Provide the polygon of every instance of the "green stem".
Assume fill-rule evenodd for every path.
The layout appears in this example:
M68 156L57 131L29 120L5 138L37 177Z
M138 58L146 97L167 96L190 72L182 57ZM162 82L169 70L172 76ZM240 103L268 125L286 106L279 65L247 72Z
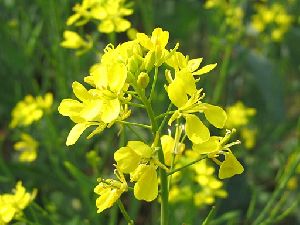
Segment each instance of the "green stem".
M134 225L134 223L132 219L131 219L129 215L125 209L124 205L123 204L119 198L117 202L117 203L120 210L128 224L129 225Z
M167 116L171 114L173 114L177 111L168 111L164 113L157 116L156 117L155 119L157 119Z
M183 166L173 170L168 173L167 176L169 176L181 170L194 164L202 160L207 158L207 156L201 156L201 157Z
M216 209L215 205L214 207L213 205L208 215L203 222L202 225L208 225L215 213Z
M127 104L135 107L141 108L145 108L146 107L142 104L135 103L129 102L125 103Z
M157 80L158 76L158 67L155 67L155 70L153 82L151 88L149 100L151 102L153 98L154 93Z
M123 121L119 120L121 121L116 121L119 123L129 125L136 126L148 129L152 129L152 127L148 125L137 123L133 122Z
M116 33L114 32L112 32L108 34L109 42L115 46L116 42Z
M158 129L158 133L160 133L162 129L165 125L167 121L168 115L167 117L168 113L164 118L163 120L160 124L159 128ZM168 107L167 112L170 112L170 108L171 109L173 104L171 102ZM158 117L154 118L157 119L157 118Z
M225 49L224 57L222 65L220 71L220 77L217 83L217 85L213 94L213 97L212 102L215 104L219 103L222 92L226 82L226 77L228 73L228 67L230 59L230 57L232 50L232 46L229 44L228 44Z
M161 168L160 167L159 171L161 186L161 225L168 225L168 183L167 174L165 170ZM158 140L159 135L157 123L155 119L155 116L151 105L147 98L143 89L138 89L135 91L137 91L144 105L146 106L146 110L152 125L152 133L154 138L154 142L155 148L157 144L158 146ZM161 147L158 151L158 156L159 160L163 165L164 163L164 155Z

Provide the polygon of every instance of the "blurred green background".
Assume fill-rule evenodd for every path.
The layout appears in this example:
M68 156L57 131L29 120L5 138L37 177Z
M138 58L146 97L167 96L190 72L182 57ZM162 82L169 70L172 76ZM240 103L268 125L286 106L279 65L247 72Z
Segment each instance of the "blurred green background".
M264 208L269 204L268 218L284 215L274 224L300 224L299 210L300 190L299 192L300 171L295 169L299 163L300 93L300 0L290 1L216 1L222 4L209 8L205 5L210 1L190 0L131 0L134 13L128 19L137 31L150 34L154 27L161 27L170 32L169 47L180 42L180 50L192 58L203 57L205 64L218 62L218 67L200 80L206 94L206 100L226 108L240 100L245 106L256 109L256 113L249 122L248 126L256 131L254 147L249 150L244 145L238 146L236 152L245 167L245 173L225 181L225 187L228 192L228 198L216 201L217 211L211 224L251 224ZM82 82L92 65L96 63L103 48L111 39L106 35L97 33L93 24L79 28L79 32L91 35L94 39L94 48L82 56L76 56L73 50L61 48L62 34L67 28L65 21L72 13L72 7L79 1L69 0L62 1L56 0L0 0L0 74L1 78L0 99L0 144L0 194L9 191L19 179L27 188L38 188L38 195L36 199L25 212L30 224L62 224L66 225L97 224L124 224L116 206L100 215L96 213L94 188L97 177L110 174L113 161L112 151L118 147L119 140L116 128L105 132L89 141L82 137L75 146L66 147L64 142L73 123L58 114L57 107L61 100L72 96L71 85L73 81ZM39 122L30 127L19 129L10 129L11 112L15 105L27 95L43 95L47 92L52 92L54 96L54 103L49 113ZM269 4L280 3L292 19L280 41L272 40L271 33L275 23L261 33L255 33L251 27L251 22L256 10L256 4ZM13 145L22 131L28 132L39 141L39 151L37 160L32 163L19 163L14 156ZM158 206L132 201L129 194L124 203L137 224L158 224L156 219ZM179 204L172 217L171 224L200 224L199 218L204 219L211 207L197 208ZM158 109L166 100L165 93L155 96ZM126 33L116 33L116 42L120 43L128 40ZM242 9L242 17L234 11L238 6ZM94 149L99 159L95 161L94 153L86 154Z

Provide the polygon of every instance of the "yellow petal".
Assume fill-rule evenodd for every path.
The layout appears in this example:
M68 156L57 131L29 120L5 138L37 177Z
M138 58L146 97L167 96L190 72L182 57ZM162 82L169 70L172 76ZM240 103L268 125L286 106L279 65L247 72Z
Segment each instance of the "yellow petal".
M122 193L121 191L117 189L112 189L108 188L101 192L101 196L97 198L96 202L97 210L98 208L97 213L99 213L106 209L111 207L120 197Z
M217 65L217 63L213 64L210 64L205 66L193 73L193 75L201 75L209 72L214 69Z
M214 152L219 150L220 148L220 142L221 138L216 136L211 136L208 141L198 144L193 144L193 150L200 154L206 154Z
M191 73L192 72L195 71L200 65L203 59L204 58L198 58L196 59L192 59L188 61L188 63L187 67Z
M212 105L205 103L202 104L205 106L205 109L203 109L206 119L214 126L218 128L223 128L226 122L227 118L226 112L220 107Z
M157 198L158 192L158 183L156 170L155 166L151 165L144 166L143 169L141 172L142 173L140 177L134 187L134 193L135 197L139 200L152 201Z
M167 135L163 135L161 138L161 144L164 155L165 164L168 166L172 165L171 164L172 156L172 152L174 151L174 147L175 145L174 140L171 136Z
M187 115L185 116L186 122L186 133L189 139L195 144L199 144L204 142L208 140L210 136L210 133L208 129L197 116L193 115Z
M188 93L190 95L194 94L197 91L196 86L196 82L192 74L192 73L185 69L178 72L175 75L175 80L179 79L179 81L182 85L186 93Z
M127 76L127 71L126 67L123 63L119 63L113 65L109 72L108 81L111 92L112 91L117 93L121 91L125 83Z
M138 155L144 158L150 158L152 155L153 151L150 146L149 146L143 142L139 141L129 141L128 143L128 147L129 147Z
M99 24L98 29L100 32L105 33L110 33L114 31L115 27L112 21L113 20L106 19L108 20L104 20Z
M84 118L85 120L90 121L94 120L94 119L100 115L103 105L103 101L99 100L92 100L85 104L83 109L80 113L80 116Z
M240 163L236 158L231 152L230 152L225 155L225 159L222 163L219 170L219 178L222 179L229 178L237 174L241 174L244 170L243 166Z
M141 159L141 157L137 154L129 147L122 147L114 153L114 158L117 163L117 167L121 172L126 173L130 173L134 171L138 166Z
M79 112L82 110L83 106L83 104L76 100L70 99L63 99L58 108L59 113L63 115L64 116L78 116Z
M182 84L180 79L175 79L167 88L168 96L171 101L175 106L179 108L183 106L188 100L188 95L187 97L186 91L184 88L183 84Z
M72 88L75 95L79 100L84 101L85 101L91 98L92 97L88 92L84 86L78 82L73 82L72 84Z
M106 123L110 123L115 120L119 116L121 107L120 104L119 99L114 99L112 100L108 100L104 101L104 103L101 110L102 112L101 116L101 120Z
M78 123L80 124L76 124L71 130L67 138L66 144L67 146L75 144L78 139L85 129L86 129L90 126L94 124L90 123Z

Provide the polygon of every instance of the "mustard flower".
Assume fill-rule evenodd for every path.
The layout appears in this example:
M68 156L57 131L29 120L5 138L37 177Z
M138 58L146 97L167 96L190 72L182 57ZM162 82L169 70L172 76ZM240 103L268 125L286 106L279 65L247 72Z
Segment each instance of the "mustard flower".
M281 41L284 35L288 30L293 20L293 16L289 15L283 5L282 5L278 3L271 4L273 5L268 6L264 4L257 4L256 7L256 13L252 16L251 21L251 27L258 33L263 33L263 32L267 34L271 37L271 40L276 41L276 42ZM268 32L270 31L271 33Z
M175 176L175 180L172 176L172 181L169 198L172 203L180 202L184 201L193 202L198 207L206 205L210 205L214 203L216 198L227 198L227 192L223 188L223 182L214 177L214 173L215 171L214 167L209 164L207 160L203 160L191 166L188 172L193 174L193 180L191 180L192 183L187 183L181 184L179 179ZM186 164L194 160L198 157L198 153L191 150L187 150L183 156L181 157L177 166L181 166ZM179 176L185 172L178 172L173 175L179 174ZM191 188L194 183L194 188Z
M17 218L22 215L22 211L32 202L36 195L37 191L35 190L31 193L27 192L23 186L21 181L18 181L16 185L15 189L13 189L12 193L5 193L0 195L0 224L2 225L8 224L15 218Z
M231 146L238 144L240 144L240 141L238 141L232 142L227 144L227 143L231 136L235 132L234 128L232 131L227 130L227 131L224 137L212 136L205 142L198 144L193 144L193 150L199 154L207 154L209 158L212 158L214 162L220 166L219 173L219 178L222 179L228 178L233 176L237 174L241 174L244 170L243 166L240 163L236 158L230 149ZM225 160L221 162L216 158L220 156L218 155L223 155L225 158Z
M158 67L162 65L168 58L172 56L177 48L178 48L178 44L176 45L174 49L170 51L166 49L166 45L168 44L169 35L169 31L164 31L160 28L155 28L150 37L143 33L137 33L136 38L140 45L145 48L148 52L146 54L144 58L144 68L148 71L150 71L153 67L154 66Z
M62 47L67 48L73 49L77 49L79 50L75 53L78 55L82 54L83 53L91 48L93 44L93 42L91 38L90 37L88 41L85 41L78 33L71 31L67 31L64 31L63 35L64 39L60 44Z
M114 153L114 158L120 171L124 173L130 173L131 181L136 182L134 188L134 194L137 199L142 200L149 201L153 201L157 197L158 193L158 183L157 172L156 170L158 166L165 168L155 157L155 151L151 147L144 143L140 141L129 141L126 147L122 147Z
M197 90L191 72L187 72L181 73L181 72L177 73L175 79L166 87L168 94L169 98L174 105L178 108L169 120L168 124L171 125L174 120L184 117L186 121L186 133L188 137L192 142L198 144L206 141L210 138L210 133L208 129L198 117L193 113L203 113L208 121L213 125L218 128L222 128L225 124L227 117L225 112L222 108L206 103L202 103L201 100L205 96L200 94L202 90Z
M131 15L133 12L133 10L127 7L125 0L83 0L82 4L76 4L73 8L74 14L67 19L67 25L75 24L77 26L81 26L85 24L91 20L99 21L98 30L103 33L119 32L123 32L131 27L131 23L127 20L122 17Z
M118 179L118 180L109 179L103 180L105 179L98 179L99 184L94 188L94 192L99 195L101 195L97 198L96 203L97 209L97 213L101 213L104 210L111 207L120 197L123 193L127 191L128 189L127 183L123 174L117 168L114 172Z
M125 4L124 6L125 1L123 0L106 0L106 1L99 10L98 12L96 9L96 14L95 18L100 20L100 23L98 27L98 30L103 33L119 32L123 32L127 30L131 27L131 23L127 20L122 17L127 16L133 14L133 10L125 7Z
M22 133L21 136L21 140L15 143L14 145L14 149L19 152L18 160L21 162L31 162L35 160L37 156L38 142L28 134L24 133Z
M255 108L249 108L245 106L242 102L239 101L233 105L226 108L227 116L227 120L225 126L227 128L237 128L248 124L249 123L249 119L255 115L256 113L256 112Z
M96 134L102 132L109 124L114 122L121 114L126 114L127 112L122 111L121 107L118 100L113 97L115 96L110 96L112 98L106 99L110 97L102 95L104 94L98 89L91 89L88 91L83 85L78 82L73 82L72 88L75 95L80 101L71 99L64 99L60 104L58 109L60 114L70 117L71 120L77 124L71 129L66 142L66 145L73 145L87 128L91 126L97 126L97 128L87 137L90 138ZM118 77L112 75L110 81L113 82L112 87L117 87L118 82L115 82L114 78L118 80ZM116 68L114 72L118 73L120 68Z
M33 96L29 95L25 96L24 100L21 101L17 103L17 104L12 111L11 116L12 114L12 120L9 127L13 128L21 126L28 126L34 122L35 121L37 121L41 119L45 111L50 108L53 102L53 95L50 93L46 93L44 97L40 96L39 96L35 98Z

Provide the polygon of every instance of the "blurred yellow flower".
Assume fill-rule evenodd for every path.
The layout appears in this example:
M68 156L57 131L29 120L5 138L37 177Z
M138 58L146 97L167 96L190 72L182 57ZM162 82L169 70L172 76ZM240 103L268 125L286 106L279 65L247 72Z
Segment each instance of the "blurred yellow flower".
M24 208L26 208L35 197L38 191L34 189L32 193L26 192L25 188L22 186L22 182L20 180L16 185L15 189L13 189L12 193L5 193L0 195L0 224L3 225L7 224L12 220L22 215L22 212Z
M225 126L227 128L237 128L248 124L250 118L254 116L256 113L256 112L255 108L249 108L245 106L242 102L239 101L233 105L226 108L227 116L227 120Z
M125 0L83 0L81 4L76 4L73 8L74 14L67 19L67 25L71 25L75 24L77 26L81 26L85 24L91 20L95 20L99 21L98 30L103 33L119 32L123 32L127 30L131 27L131 23L127 20L122 17L127 16L133 14L133 10L127 7Z
M265 35L269 35L273 41L281 41L284 35L288 30L293 20L293 16L289 15L286 10L284 6L278 3L275 3L270 6L269 6L265 4L257 4L256 7L256 14L253 15L251 19L251 25L254 30L258 33L264 33Z
M14 144L14 148L15 150L20 152L18 157L19 161L24 162L31 162L35 160L37 156L38 142L34 139L28 134L24 133L22 133L21 136L21 140L17 142Z
M61 46L65 48L75 49L79 49L78 50L75 54L79 55L83 53L91 48L93 44L93 42L91 38L90 37L88 41L85 41L78 33L71 31L67 31L64 31L63 35L64 39L61 43Z
M28 126L34 122L34 121L38 121L43 115L45 110L49 109L51 106L53 102L53 97L52 93L46 93L44 97L40 96L39 96L35 98L33 96L29 95L25 96L24 100L18 102L14 109L13 109L11 114L12 116L12 120L9 127L14 128L20 126Z

